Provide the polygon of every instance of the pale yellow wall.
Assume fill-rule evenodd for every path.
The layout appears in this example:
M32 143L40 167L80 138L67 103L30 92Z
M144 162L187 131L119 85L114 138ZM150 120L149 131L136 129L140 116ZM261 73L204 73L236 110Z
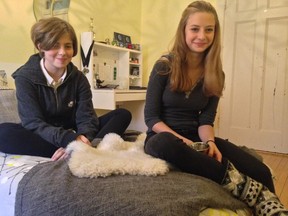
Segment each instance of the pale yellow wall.
M166 52L171 44L173 38L182 12L192 0L183 0L179 1L175 0L145 0L142 4L142 33L143 55L143 59L146 59L143 62L143 69L146 73L144 74L143 81L145 85L148 81L149 75L153 66L155 61L164 53Z
M90 23L90 17L94 17L94 30L96 34L96 41L103 41L107 38L109 38L111 42L113 39L113 33L116 32L131 36L132 43L140 43L141 35L141 4L139 7L139 0L70 0L69 21L73 26L77 32L78 36L82 31L89 31ZM80 62L80 55L78 55L78 62Z
M141 4L141 0L70 0L70 7L68 15L69 21L73 26L79 38L81 32L89 30L90 22L90 17L94 17L94 29L96 33L96 40L104 40L107 38L113 39L113 32L119 32L128 35L130 35L133 43L140 43L141 35ZM34 48L30 38L30 32L31 26L36 22L33 12L33 0L0 0L0 9L1 13L0 18L0 70L3 69L10 75L18 66L26 62L30 55L34 52ZM76 65L80 67L80 55L78 55L72 60ZM9 75L8 79L9 85L13 87L13 79Z
M182 12L187 5L193 1L189 0L93 0L71 0L70 7L68 15L69 21L74 27L78 36L82 31L89 31L90 17L94 17L94 29L96 32L96 40L105 40L106 37L112 39L114 31L130 35L133 43L140 43L143 51L143 64L144 80L143 84L146 86L151 69L154 63L161 54L167 51L169 45L173 38ZM24 63L27 59L34 51L33 45L30 39L30 29L35 21L33 10L33 0L0 0L0 46L1 50L0 55L0 70L5 69L10 74L20 65ZM80 55L77 55L73 61L77 66L80 66ZM14 81L9 77L9 84ZM210 0L214 5L216 0Z
M167 52L173 41L177 26L180 19L183 11L193 0L143 0L142 5L142 32L141 36L143 47L143 55L144 59L143 64L144 75L143 80L144 85L147 84L151 70L155 62L163 53ZM215 5L215 0L210 0L211 4Z

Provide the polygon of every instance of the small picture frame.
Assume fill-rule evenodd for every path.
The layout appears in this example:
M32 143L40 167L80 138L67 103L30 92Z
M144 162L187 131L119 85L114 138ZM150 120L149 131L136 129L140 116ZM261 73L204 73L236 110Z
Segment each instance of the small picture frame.
M114 32L114 39L117 43L116 42L117 46L124 47L124 45L123 34L116 32Z
M127 35L122 34L117 32L114 32L114 40L117 42L118 46L128 48L128 46L132 44L131 41L131 37Z
M135 76L139 76L139 67L132 67L130 70L130 75Z
M126 44L125 48L126 46L127 48L129 44L133 44L131 42L131 37L130 36L124 35L124 44Z

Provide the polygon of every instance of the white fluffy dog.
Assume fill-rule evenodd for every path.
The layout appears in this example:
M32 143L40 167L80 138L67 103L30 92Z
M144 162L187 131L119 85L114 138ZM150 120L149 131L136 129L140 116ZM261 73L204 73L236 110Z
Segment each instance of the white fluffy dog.
M74 141L69 144L66 149L67 153L71 154L68 164L71 171L75 176L82 177L88 177L92 178L97 177L106 177L114 174L123 175L127 174L134 175L143 175L150 176L163 175L169 171L168 164L164 161L160 159L154 158L144 153L144 146L145 134L140 134L135 142L128 142L123 140L119 135L112 133L106 135L96 148L94 148L78 141Z

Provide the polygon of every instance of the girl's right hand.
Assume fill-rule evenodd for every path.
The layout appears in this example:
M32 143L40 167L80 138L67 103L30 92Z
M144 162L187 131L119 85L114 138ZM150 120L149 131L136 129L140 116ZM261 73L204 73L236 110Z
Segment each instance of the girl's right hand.
M53 154L51 158L53 162L54 161L61 160L66 158L68 157L68 153L66 153L65 148L61 147L62 148L57 149L54 154ZM80 141L86 144L91 146L92 145L90 141L83 135L79 135L76 139L76 141Z
M208 143L209 145L209 149L207 153L208 155L209 156L214 158L221 163L222 161L222 155L221 153L214 142L210 142Z
M68 156L68 155L65 150L66 149L62 147L58 149L57 149L51 158L53 162L54 161L61 160L67 158Z

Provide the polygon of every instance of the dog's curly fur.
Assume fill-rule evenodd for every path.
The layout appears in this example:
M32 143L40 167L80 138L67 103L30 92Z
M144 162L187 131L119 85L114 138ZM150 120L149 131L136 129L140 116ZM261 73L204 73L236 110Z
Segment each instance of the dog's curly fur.
M99 177L106 177L114 174L117 175L123 175L127 174L134 175L143 175L150 176L163 175L169 171L168 164L164 161L150 156L144 153L144 146L145 134L140 134L135 142L124 141L119 135L112 133L106 135L96 148L91 147L79 141L74 141L69 144L66 150L70 155L68 162L69 167L71 171L75 176L92 178Z

